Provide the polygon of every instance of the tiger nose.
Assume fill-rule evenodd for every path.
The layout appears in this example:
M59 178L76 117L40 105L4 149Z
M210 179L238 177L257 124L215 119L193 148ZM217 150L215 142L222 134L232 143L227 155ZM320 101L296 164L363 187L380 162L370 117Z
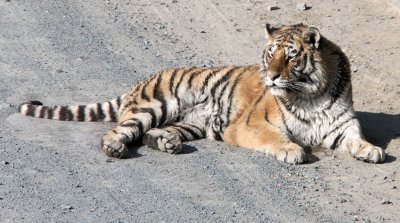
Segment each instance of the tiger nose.
M273 81L281 76L281 74L277 72L268 72L268 75L272 81Z

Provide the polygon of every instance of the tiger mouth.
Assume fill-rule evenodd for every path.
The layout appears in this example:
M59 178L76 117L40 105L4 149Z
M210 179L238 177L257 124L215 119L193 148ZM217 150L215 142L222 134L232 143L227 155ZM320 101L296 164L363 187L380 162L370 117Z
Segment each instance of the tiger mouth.
M282 86L278 86L277 84L272 82L273 83L268 83L267 86L272 89L272 88L275 89L282 89L282 90L286 89L286 88Z

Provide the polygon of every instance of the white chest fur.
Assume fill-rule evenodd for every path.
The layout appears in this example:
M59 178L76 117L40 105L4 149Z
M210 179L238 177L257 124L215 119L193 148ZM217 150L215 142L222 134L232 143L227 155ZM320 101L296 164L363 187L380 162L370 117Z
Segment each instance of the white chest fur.
M282 130L286 132L292 141L304 147L312 147L321 146L328 135L337 129L344 121L354 117L354 112L352 106L347 100L339 98L335 103L332 103L330 98L322 98L318 101L309 101L301 104L301 106L292 105L290 106L280 103L280 106L283 113L284 121L284 126Z

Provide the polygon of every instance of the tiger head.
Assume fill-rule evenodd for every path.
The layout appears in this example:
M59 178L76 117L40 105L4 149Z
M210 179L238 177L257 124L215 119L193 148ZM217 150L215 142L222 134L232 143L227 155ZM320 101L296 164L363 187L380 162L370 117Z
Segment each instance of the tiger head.
M319 49L320 45L321 36L318 29L300 23L295 25L288 25L277 28L266 23L266 32L267 42L266 47L263 53L263 57L262 68L265 82L274 96L283 97L288 97L289 95L302 96L310 96L319 92L324 88L325 82L322 69Z

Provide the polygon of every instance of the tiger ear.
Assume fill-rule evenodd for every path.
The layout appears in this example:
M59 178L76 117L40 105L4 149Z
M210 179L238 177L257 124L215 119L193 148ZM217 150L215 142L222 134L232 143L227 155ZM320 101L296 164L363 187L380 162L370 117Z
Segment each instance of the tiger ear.
M281 29L278 27L273 27L271 24L267 23L266 22L265 29L265 35L266 39L269 39L276 30Z
M319 42L321 37L320 33L318 29L314 27L309 27L305 32L303 36L305 42L312 45L316 48L320 47L319 46Z

